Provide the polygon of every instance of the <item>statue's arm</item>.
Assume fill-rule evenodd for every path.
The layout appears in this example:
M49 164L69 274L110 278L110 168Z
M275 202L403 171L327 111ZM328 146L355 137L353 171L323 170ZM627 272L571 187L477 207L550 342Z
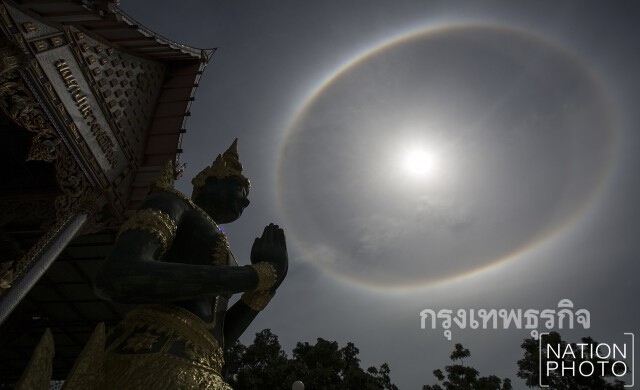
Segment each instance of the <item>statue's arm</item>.
M224 323L224 346L232 346L240 337L256 317L260 311L252 309L245 303L241 300L238 300L232 307L227 310Z
M244 293L239 301L234 304L227 312L225 317L224 336L225 346L231 346L240 337L255 318L259 312L265 308L286 276L288 269L288 257L284 232L278 225L270 224L265 229L262 236L256 239L251 250L251 259L252 263L263 261L267 261L275 267L278 276L275 285L270 289L258 291L249 291Z
M97 295L110 301L122 303L156 303L207 298L213 295L224 295L255 290L258 284L258 273L250 267L212 267L208 265L197 265L158 260L170 245L171 235L175 233L175 227L179 226L187 211L186 205L175 201L170 194L158 192L149 196L138 211L123 229L94 280L94 289Z

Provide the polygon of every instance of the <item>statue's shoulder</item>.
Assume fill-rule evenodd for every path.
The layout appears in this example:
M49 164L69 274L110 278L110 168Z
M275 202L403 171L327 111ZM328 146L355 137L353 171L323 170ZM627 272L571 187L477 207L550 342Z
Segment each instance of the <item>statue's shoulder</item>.
M189 197L174 188L174 178L175 172L172 161L167 161L157 177L153 181L150 185L150 190L139 209L148 208L155 209L166 213L173 217L179 217L189 210L193 208L193 204Z
M144 202L176 203L181 204L189 204L189 198L177 190L173 188L167 187L169 188L156 189L149 192L145 198Z
M174 220L178 220L187 212L191 209L191 202L187 196L172 188L155 189L147 195L140 207L140 209L154 209L165 213L172 217Z

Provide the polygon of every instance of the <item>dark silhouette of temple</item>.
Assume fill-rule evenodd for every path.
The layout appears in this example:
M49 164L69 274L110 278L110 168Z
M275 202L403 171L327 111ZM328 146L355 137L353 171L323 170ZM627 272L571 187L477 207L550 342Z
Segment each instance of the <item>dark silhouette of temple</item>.
M176 177L180 172L180 142L199 79L213 52L175 43L142 26L120 10L114 0L56 0L48 1L16 0L0 2L0 123L2 131L0 154L3 179L0 183L0 387L9 386L19 378L44 330L50 327L55 343L53 379L64 379L97 323L103 321L108 326L118 322L127 309L98 299L91 289L91 279L113 243L118 227L136 209L147 193L150 184L168 160L174 161Z

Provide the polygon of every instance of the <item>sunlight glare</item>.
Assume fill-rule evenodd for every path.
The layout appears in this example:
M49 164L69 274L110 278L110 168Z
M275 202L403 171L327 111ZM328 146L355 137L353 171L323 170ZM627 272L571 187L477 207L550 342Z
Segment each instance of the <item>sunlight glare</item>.
M435 173L437 166L437 160L434 154L422 148L415 148L411 150L408 150L404 155L402 163L403 169L409 174L416 177L421 177L433 175Z

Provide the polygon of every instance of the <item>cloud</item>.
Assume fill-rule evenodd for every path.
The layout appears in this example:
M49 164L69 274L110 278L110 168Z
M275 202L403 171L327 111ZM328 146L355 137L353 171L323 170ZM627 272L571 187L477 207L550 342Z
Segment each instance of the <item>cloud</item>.
M328 245L324 244L313 244L304 252L304 256L307 261L311 261L316 264L322 266L324 265L329 266L335 266L338 262L339 257L336 249Z

